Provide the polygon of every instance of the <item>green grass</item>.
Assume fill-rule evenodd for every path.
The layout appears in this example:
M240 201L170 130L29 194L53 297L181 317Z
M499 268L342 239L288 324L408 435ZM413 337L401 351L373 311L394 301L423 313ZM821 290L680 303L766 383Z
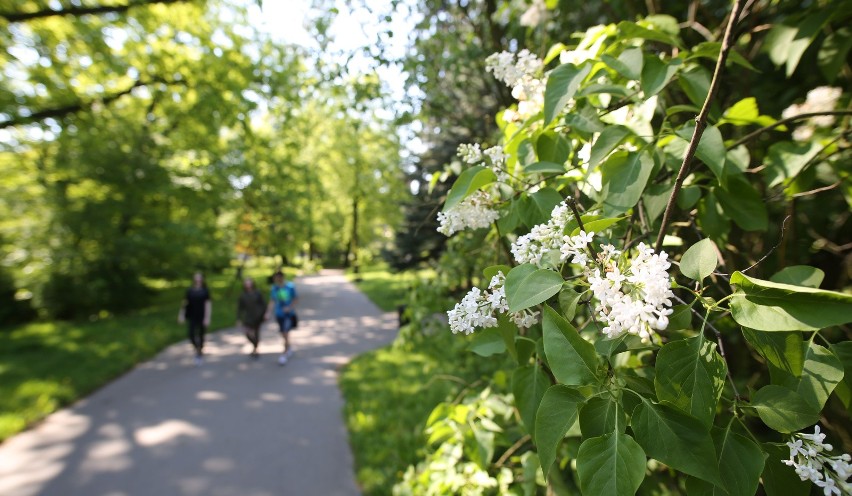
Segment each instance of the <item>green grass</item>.
M390 346L360 355L346 366L340 378L340 384L346 401L344 412L355 459L357 479L364 495L390 495L393 486L401 477L407 467L422 459L425 440L423 434L426 421L433 408L441 402L453 397L462 387L451 365L431 353L397 350Z
M466 348L466 341L450 334L449 329L432 336L410 334L393 345L360 355L347 365L341 373L340 384L345 400L344 414L355 459L356 476L364 496L382 496L392 494L393 485L400 480L409 465L414 465L425 458L425 424L432 410L440 403L454 399L464 387L481 377L491 375L497 364L476 359ZM363 270L355 283L376 305L386 311L395 310L398 305L407 301L407 291L415 279L435 277L432 271L394 274L382 266Z
M393 273L384 265L371 266L373 267L362 268L358 278L351 272L347 272L347 276L356 284L358 288L368 296L378 307L387 312L396 310L398 306L406 302L408 289L418 279L434 277L434 272L430 270L411 271L399 273Z
M0 354L0 441L5 439L60 408L84 396L130 369L139 362L150 358L168 345L186 338L186 327L176 322L179 306L189 281L176 282L157 281L158 293L151 305L132 314L109 317L94 321L70 322L36 322L0 331L3 344ZM209 277L208 282L213 298L212 330L234 325L236 302L240 289L232 270L223 275ZM266 290L265 278L270 272L268 268L252 268L245 273L257 279L261 290Z

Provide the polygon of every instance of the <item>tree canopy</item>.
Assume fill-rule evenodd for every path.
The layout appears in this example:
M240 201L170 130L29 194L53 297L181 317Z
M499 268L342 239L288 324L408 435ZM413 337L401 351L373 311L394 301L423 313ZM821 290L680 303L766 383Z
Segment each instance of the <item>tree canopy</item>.
M315 59L300 47L286 45L250 25L246 4L226 1L157 1L120 4L77 4L58 9L54 3L38 2L0 8L5 25L0 36L0 135L4 190L0 206L3 266L14 282L15 297L60 318L137 307L147 293L146 278L186 276L191 269L221 269L237 254L276 255L289 262L300 256L337 264L357 256L358 250L378 251L393 230L397 212L387 206L396 202L402 185L398 171L398 140L370 101L381 97L355 78L319 85Z

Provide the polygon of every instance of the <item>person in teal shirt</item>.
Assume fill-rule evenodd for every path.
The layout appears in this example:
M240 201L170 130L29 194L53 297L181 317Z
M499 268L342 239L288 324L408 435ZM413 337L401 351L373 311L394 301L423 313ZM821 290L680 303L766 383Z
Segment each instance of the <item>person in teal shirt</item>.
M279 365L285 365L293 353L289 338L289 334L295 323L295 304L297 301L297 297L295 285L291 282L287 282L282 271L277 271L273 276L273 284L271 289L269 305L267 311L267 316L273 313L279 326L279 330L283 339L283 351L279 358Z

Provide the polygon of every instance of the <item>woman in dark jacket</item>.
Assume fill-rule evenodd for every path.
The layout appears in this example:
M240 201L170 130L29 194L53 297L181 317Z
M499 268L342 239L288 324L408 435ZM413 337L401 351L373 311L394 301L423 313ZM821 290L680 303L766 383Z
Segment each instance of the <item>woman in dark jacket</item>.
M210 324L212 312L211 297L202 273L198 272L194 274L192 286L186 292L178 318L179 323L187 322L189 339L195 350L195 364L200 366L202 362L205 333Z
M259 357L257 349L258 349L260 334L260 328L264 320L266 308L266 303L262 295L257 289L252 278L246 278L243 282L243 291L240 296L238 301L237 318L237 326L242 326L246 336L253 347L250 357L256 359Z

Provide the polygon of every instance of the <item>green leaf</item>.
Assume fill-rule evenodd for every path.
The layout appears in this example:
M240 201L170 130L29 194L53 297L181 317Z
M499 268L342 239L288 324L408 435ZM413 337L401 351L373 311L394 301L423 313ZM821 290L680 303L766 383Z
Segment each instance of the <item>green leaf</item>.
M776 143L769 147L768 154L766 161L768 166L766 175L769 181L769 187L773 187L783 183L788 183L800 173L819 153L822 148L820 144L815 142L803 143L781 142Z
M770 277L770 281L778 283L815 288L819 287L823 280L825 275L823 271L814 267L803 265L789 266Z
M822 27L832 14L832 9L827 8L825 9L818 9L802 21L798 23L796 34L790 43L786 60L786 74L788 78L794 73L802 57L817 35L821 31Z
M444 205L443 210L445 212L457 205L472 193L480 189L484 186L492 183L496 181L496 175L491 169L483 166L474 166L464 171L458 178L453 185L448 195Z
M480 356L486 357L505 352L506 348L501 332L496 328L487 328L475 334L469 346L470 350Z
M725 488L730 496L751 496L757 492L757 488L766 458L759 446L751 439L731 431L730 426L726 430L718 427L714 427L711 433L719 458L719 470L725 483ZM724 494L724 490L717 493Z
M643 204L646 209L648 218L648 222L652 223L664 212L673 187L673 183L662 183L654 184L654 180L650 182L646 189L642 200Z
M726 155L727 151L720 132L715 126L708 126L704 131L699 141L695 154L715 175L720 185L725 186L727 180L725 168ZM676 131L677 135L688 142L691 140L695 129L694 125L690 124Z
M573 97L582 82L591 70L591 64L585 63L578 67L569 63L556 67L550 74L547 80L544 99L544 115L545 125L549 125L557 114L559 114Z
M674 406L698 419L709 429L715 417L717 404L723 390L726 376L726 363L716 351L716 345L700 335L695 337L672 342L662 347L658 354L656 364L656 372L654 383L659 401L667 401Z
M701 188L697 186L684 186L679 192L676 201L679 208L683 210L689 210L697 203L701 196L702 192Z
M669 331L675 331L688 329L692 329L692 312L689 305L682 304L680 305L676 305L672 308L673 312L669 317L669 324L666 330Z
M670 81L673 76L679 69L682 63L681 59L674 59L666 63L654 54L645 59L640 81L640 85L645 95L646 99L660 92Z
M629 335L626 333L614 338L595 339L594 345L595 349L598 354L607 358L612 362L611 358L612 356L628 350L628 346L626 342Z
M660 42L674 46L681 47L680 42L673 36L664 32L648 29L628 21L623 21L618 23L617 27L620 39L643 39Z
M702 42L694 47L687 58L689 60L695 58L705 58L713 60L717 60L721 49L721 42ZM757 70L748 60L735 50L731 49L728 53L728 61L734 63L751 70L757 72Z
M537 342L526 337L521 336L517 336L514 338L515 346L517 351L519 364L524 364L528 363L536 351L537 346Z
M588 400L584 406L580 409L579 416L580 426L583 438L587 438L598 437L610 433L617 432L622 433L625 431L627 423L627 416L622 406L617 402L610 398L600 397L595 397Z
M582 493L590 495L619 495L630 496L636 493L644 478L646 461L645 453L640 446L633 438L626 434L616 432L585 440L581 445L577 457L577 469Z
M501 216L497 221L497 226L501 233L508 233L514 231L522 223L521 212L524 201L529 200L524 196L510 201L510 203L501 210Z
M607 65L626 78L632 80L637 80L640 78L643 64L643 53L640 48L635 47L624 50L617 58L607 55L602 55L601 60Z
M624 141L624 140L633 133L627 127L620 126L609 126L604 129L592 146L589 163L589 170L595 167Z
M597 383L599 379L597 375L599 363L597 355L593 345L583 339L572 325L555 311L548 306L543 306L543 332L545 352L553 374L559 383L570 385L579 385L583 386Z
M552 188L546 187L528 196L528 200L524 205L522 210L523 220L525 224L531 227L535 225L547 222L550 218L553 208L563 200L562 196L558 192Z
M789 459L790 449L785 445L778 445L771 443L764 443L761 448L768 455L761 478L767 496L808 496L813 485L810 481L802 481L793 468L784 464L783 460Z
M516 312L544 302L561 290L564 280L560 274L552 270L540 269L530 264L523 264L512 269L506 277L505 290L510 312Z
M570 322L574 318L577 304L582 294L569 287L565 287L560 292L558 297L559 307L565 319Z
M722 118L717 125L728 124L732 124L736 126L744 126L754 124L761 126L766 126L775 123L777 120L771 117L759 114L757 103L755 97L749 97L739 101L725 111Z
M585 401L585 397L575 389L562 385L553 385L545 393L542 399L536 415L536 427L534 439L542 466L543 473L547 474L555 458L558 445L570 428L577 421L579 408Z
M750 439L732 431L730 425L726 428L713 427L711 433L716 449L720 474L725 483L724 490L715 489L713 494L735 496L752 496L756 493L766 456L758 445Z
M593 83L585 86L576 92L576 96L581 97L597 94L608 94L614 96L620 96L625 97L633 95L633 91L628 90L625 86L616 84L605 84Z
M852 295L830 291L778 283L748 277L740 272L733 272L730 282L739 288L730 304L733 319L742 326L765 331L784 331L797 330L812 331L835 325L840 325L852 321Z
M715 193L725 213L729 215L739 227L747 231L765 231L768 226L768 215L765 202L761 196L747 181L742 175L729 177L726 189L714 188Z
M507 265L495 265L487 267L483 270L483 274L485 278L489 281L495 276L496 276L498 272L502 272L504 276L511 271L512 267Z
M843 65L847 59L849 52L852 47L852 30L847 25L828 35L822 44L818 53L817 59L820 70L829 83L833 83L841 71Z
M594 133L605 131L605 124L599 119L596 108L588 106L583 106L577 111L572 112L566 115L564 121L566 125L572 129L588 136Z
M588 222L584 221L584 227L588 233L589 232L601 233L610 227L626 219L626 217L615 217L613 218L605 218L593 220ZM579 226L576 226L571 232L571 236L575 236L579 234L581 230Z
M665 111L667 117L681 113L687 112L696 115L700 113L700 108L694 105L688 104L683 104L679 105L672 105L666 108Z
M801 430L818 422L819 418L819 410L809 403L795 391L781 386L773 385L767 385L756 392L752 399L751 405L757 412L762 421L771 428L782 433L789 433Z
M712 76L708 70L701 66L696 65L687 68L679 73L678 78L678 83L696 109L695 114L700 113L700 109L703 105L709 92Z
M690 247L683 255L680 262L680 269L681 273L692 280L699 281L712 274L717 266L717 250L714 243L709 239L705 238Z
M623 213L637 204L647 184L654 166L654 161L647 152L631 152L627 153L617 153L612 156L601 166L602 174L602 189L601 196L604 206L604 215L610 216Z
M745 173L744 172L748 169L751 158L748 150L743 144L729 150L728 149L726 164L729 174L734 170Z
M719 240L730 231L730 222L727 217L723 215L719 206L715 193L711 191L704 196L698 203L698 224L706 235L713 239Z
M528 365L517 368L513 374L512 381L512 389L515 400L515 404L528 433L534 434L536 414L545 392L551 385L550 380L538 364Z
M700 421L671 407L661 404L653 404L644 399L634 412L631 424L636 440L650 457L658 460L674 469L707 481L724 488L717 465L714 445L708 430Z
M839 358L826 348L811 342L805 354L805 362L797 392L803 398L818 410L822 410L830 395L844 376L844 368Z
M743 334L747 341L761 356L765 358L770 371L771 383L778 385L796 388L804 366L804 344L801 332L796 331L788 332L762 332L747 328L742 328Z
M536 152L540 161L564 164L568 158L571 148L567 140L560 135L551 131L546 131L540 135L536 141Z
M557 163L549 162L536 162L524 167L524 171L527 173L565 173L565 166L561 164Z
M498 325L497 327L504 342L505 348L515 361L519 362L518 352L516 344L516 340L518 332L517 326L509 320L509 318L504 314L499 314L497 317Z
M835 389L835 394L847 409L852 408L852 341L843 341L843 342L831 344L830 349L843 365L844 369L844 376L843 380Z
M466 432L463 438L464 450L471 458L481 469L486 470L489 464L493 458L495 433L473 427L470 431Z
M763 49L766 50L773 63L777 66L785 64L790 53L790 45L795 38L798 30L794 27L781 24L773 26L767 34L764 40Z

